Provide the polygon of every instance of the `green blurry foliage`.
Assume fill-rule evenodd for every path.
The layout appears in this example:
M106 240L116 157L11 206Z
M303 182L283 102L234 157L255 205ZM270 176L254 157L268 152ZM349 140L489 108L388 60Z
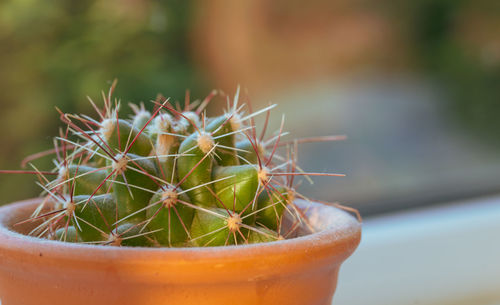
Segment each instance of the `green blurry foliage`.
M175 99L182 99L186 88L190 89L197 95L207 92L210 85L195 71L190 55L189 34L191 1L112 1L102 0L64 1L6 0L0 2L0 125L2 132L0 150L0 169L18 168L23 157L37 151L51 148L51 140L47 135L56 133L60 123L54 105L67 112L88 112L90 106L86 99L87 94L97 101L102 100L96 88L106 89L114 78L120 79L116 94L122 98L124 106L130 101L138 102L144 99L153 99L160 92ZM0 204L37 195L39 190L31 182L33 177L0 175ZM41 168L51 168L50 160L41 160L35 163Z
M424 0L420 1L405 1L396 6L398 12L393 16L398 19L406 15L404 27L418 66L422 72L442 84L447 91L449 99L445 105L446 112L462 132L493 146L500 147L500 121L498 117L500 110L500 2L493 0L479 0L475 1L455 0Z

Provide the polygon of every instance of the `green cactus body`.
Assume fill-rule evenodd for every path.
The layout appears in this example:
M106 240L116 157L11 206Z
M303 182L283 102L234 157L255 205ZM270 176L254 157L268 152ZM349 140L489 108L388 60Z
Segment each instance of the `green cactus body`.
M139 134L140 130L132 126L132 124L127 121L120 119L118 120L118 124L116 124L116 119L106 119L101 124L102 126L100 131L101 135L100 134L101 139L105 141L107 145L112 151L110 153L114 154L118 152L123 152L128 148L127 145L131 146L129 152L141 156L148 156L150 153L153 147L152 143L148 136L143 132ZM135 138L135 142L132 144Z
M97 189L107 175L106 169L100 170L96 168L90 166L82 165L76 165L72 164L65 168L63 166L64 172L61 176L66 180L71 179L69 184L73 184L73 179L75 185L73 195L75 196L80 195L91 194L95 192L97 195L105 193L105 188L103 187Z
M115 246L143 247L153 247L158 246L158 243L151 236L146 230L146 232L142 231L143 225L137 223L131 222L127 222L120 225L109 235L108 240L108 244Z
M73 219L74 226L80 229L79 232L81 239L87 242L102 241L105 237L104 233L109 233L111 229L116 221L116 212L117 206L113 194L94 195L91 199L89 195L74 196L73 201L75 208L74 212L77 217L76 221Z
M232 216L225 209L215 208L208 209L211 213L203 211L197 210L194 217L191 227L191 234L194 244L201 247L208 246L218 246L231 245L235 243L234 236L228 225L228 219ZM220 215L220 217L214 215L213 213Z
M148 227L154 231L161 230L154 233L154 236L161 245L170 246L181 243L187 242L189 237L188 234L194 215L194 209L178 201L178 199L189 203L189 197L185 193L179 194L183 191L171 185L167 185L153 196L150 203L151 207L147 211L146 219L151 219Z
M147 206L153 194L157 189L159 184L154 177L159 177L153 159L145 159L133 154L128 154L125 157L119 154L115 158L118 162L112 162L112 168L115 172L115 182L111 182L113 191L118 205L118 215L119 219L126 217L133 219L143 219L146 214L145 210L139 211ZM128 216L135 212L132 218Z
M218 157L216 159L217 163L221 166L227 166L240 165L237 156L236 151L228 148L235 148L235 130L233 130L228 116L224 115L216 118L211 121L207 126L206 131L213 133L213 137L216 138L215 142L225 147L216 147L216 153Z
M43 219L44 223L33 230L32 235L71 242L82 242L110 246L169 247L220 246L247 243L269 242L281 239L281 223L287 204L294 201L293 177L300 175L336 175L297 171L295 148L279 144L277 139L282 136L283 123L278 134L265 141L265 131L272 106L240 116L248 107L238 104L239 90L225 114L213 117L201 116L210 99L218 93L213 91L199 106L187 103L182 111L180 106L175 109L166 101L152 114L142 105L130 105L135 114L131 119L118 119L118 106L112 107L110 91L104 102L104 110L94 105L102 120L100 124L89 116L61 113L61 118L68 126L66 138L63 131L55 141L56 169L34 172L40 176L46 201L33 214L33 220ZM259 137L253 131L251 139L247 138L249 128L255 129L253 117L266 113L266 123ZM300 221L301 212L292 209L285 218ZM48 206L49 201L55 203L47 215L42 215ZM74 142L74 138L85 138L86 143ZM266 154L265 146L274 148Z
M259 195L257 208L258 210L256 222L261 224L268 228L273 230L277 230L287 203L288 199L288 195L286 189L282 187L277 187L276 189L279 193L268 191L270 192L264 191Z
M256 231L250 230L248 234L247 241L250 244L269 242L276 241L283 238L275 231L267 228L259 227L255 229L259 231L258 232Z
M62 227L56 230L54 238L55 240L60 241L75 243L79 243L83 242L82 238L79 235L76 228L73 226L69 226L66 228L67 227Z
M187 192L187 194L193 204L207 207L211 207L215 206L215 199L212 194L207 188L212 188L212 185L199 186L212 182L212 177L211 176L213 164L211 157L205 155L209 153L213 146L213 142L210 143L211 137L209 134L202 132L201 133L195 132L185 139L182 142L179 148L179 155L177 165L177 170L179 179L185 179L181 186L184 190L193 189ZM204 142L200 146L200 140Z
M158 158L159 166L160 166L159 171L169 183L173 183L177 181L177 173L174 168L175 156L178 152L180 144L179 137L174 135L173 118L167 114L163 114L155 119L155 126L154 131L151 135L151 139L155 141L155 151Z
M255 166L249 165L240 165L236 166L215 167L213 173L213 180L218 182L214 182L215 193L221 202L216 202L220 206L222 202L224 208L235 211L242 212L245 208L245 213L249 213L252 209L251 205L256 197L257 190L259 185L258 174Z
M238 156L239 156L245 160L253 164L258 164L258 157L254 147L253 147L251 142L247 139L245 139L238 141L235 146L238 150L237 152ZM265 154L265 150L262 144L258 142L257 142L256 146L258 153L261 159Z
M179 146L179 142L172 137L160 136L158 139L157 147L158 161L158 171L163 179L170 183L176 183L178 180L178 174L175 168L175 156L178 152Z

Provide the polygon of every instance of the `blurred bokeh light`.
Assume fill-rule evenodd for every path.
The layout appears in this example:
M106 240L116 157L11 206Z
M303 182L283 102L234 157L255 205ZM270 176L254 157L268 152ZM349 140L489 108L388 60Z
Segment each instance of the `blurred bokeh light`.
M96 100L115 77L120 81L116 93L123 103L152 100L159 92L180 101L188 88L193 96L201 99L212 88L219 88L231 94L239 83L247 89L256 108L271 102L280 103L276 113L286 113L286 129L299 137L347 133L349 139L343 142L308 144L301 147L300 160L304 168L313 171L345 172L349 176L344 179L316 179L312 188L303 188L305 193L314 198L345 203L360 208L365 214L382 212L500 191L500 2L492 0L355 1L297 0L188 1L112 0L59 1L3 0L0 4L0 121L1 128L0 168L16 168L25 155L51 147L50 136L55 134L59 125L54 105L68 112L90 111L86 95ZM1 203L33 196L39 192L29 176L0 176ZM50 160L41 160L36 163L41 168L50 167Z

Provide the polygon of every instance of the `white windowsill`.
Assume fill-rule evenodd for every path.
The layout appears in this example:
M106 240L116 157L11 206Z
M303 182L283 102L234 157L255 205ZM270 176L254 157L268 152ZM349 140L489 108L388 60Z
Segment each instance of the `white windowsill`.
M496 305L500 304L500 197L490 197L460 202L450 205L368 219L364 224L362 241L357 251L342 265L339 277L339 282L333 304L338 305L401 305L405 304L434 305Z

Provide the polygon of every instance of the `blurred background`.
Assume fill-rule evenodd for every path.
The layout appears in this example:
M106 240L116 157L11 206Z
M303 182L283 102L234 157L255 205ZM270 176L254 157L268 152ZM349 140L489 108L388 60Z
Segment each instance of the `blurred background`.
M67 112L91 112L86 96L100 101L100 90L107 90L114 77L119 79L116 95L123 103L149 101L159 93L181 101L187 88L194 98L204 98L213 87L232 94L238 84L247 89L255 108L265 106L270 102L279 104L274 116L286 115L285 129L297 137L338 134L348 134L348 140L334 143L303 144L300 149L300 163L305 170L347 173L347 178L320 178L310 187L304 181L302 191L312 197L354 206L367 216L500 192L500 1L428 0L415 1L319 0L305 1L293 0L196 1L106 0L64 1L2 0L0 7L0 169L17 169L24 156L52 147L51 138L60 126L55 106ZM33 177L2 175L0 179L1 204L37 195L39 191L33 183ZM40 168L50 168L50 160L41 160L36 163Z
M272 0L207 1L97 0L63 1L1 0L0 8L0 169L17 169L24 156L52 147L51 139L60 126L55 106L66 112L92 112L86 96L99 101L101 89L106 91L114 78L119 80L116 95L123 103L149 101L159 93L181 101L187 88L193 98L203 98L215 87L232 95L240 83L256 108L276 102L275 118L286 116L285 129L297 137L344 134L349 138L342 142L302 144L298 161L306 171L346 173L346 178L315 177L313 186L303 181L300 191L313 198L339 202L359 209L364 217L363 240L358 250L341 271L336 304L429 304L500 305L499 278L500 186L500 0L380 0ZM40 193L30 176L0 175L0 204L35 196ZM41 169L51 169L51 160L46 158L34 163ZM275 121L270 125L276 129L280 122Z

